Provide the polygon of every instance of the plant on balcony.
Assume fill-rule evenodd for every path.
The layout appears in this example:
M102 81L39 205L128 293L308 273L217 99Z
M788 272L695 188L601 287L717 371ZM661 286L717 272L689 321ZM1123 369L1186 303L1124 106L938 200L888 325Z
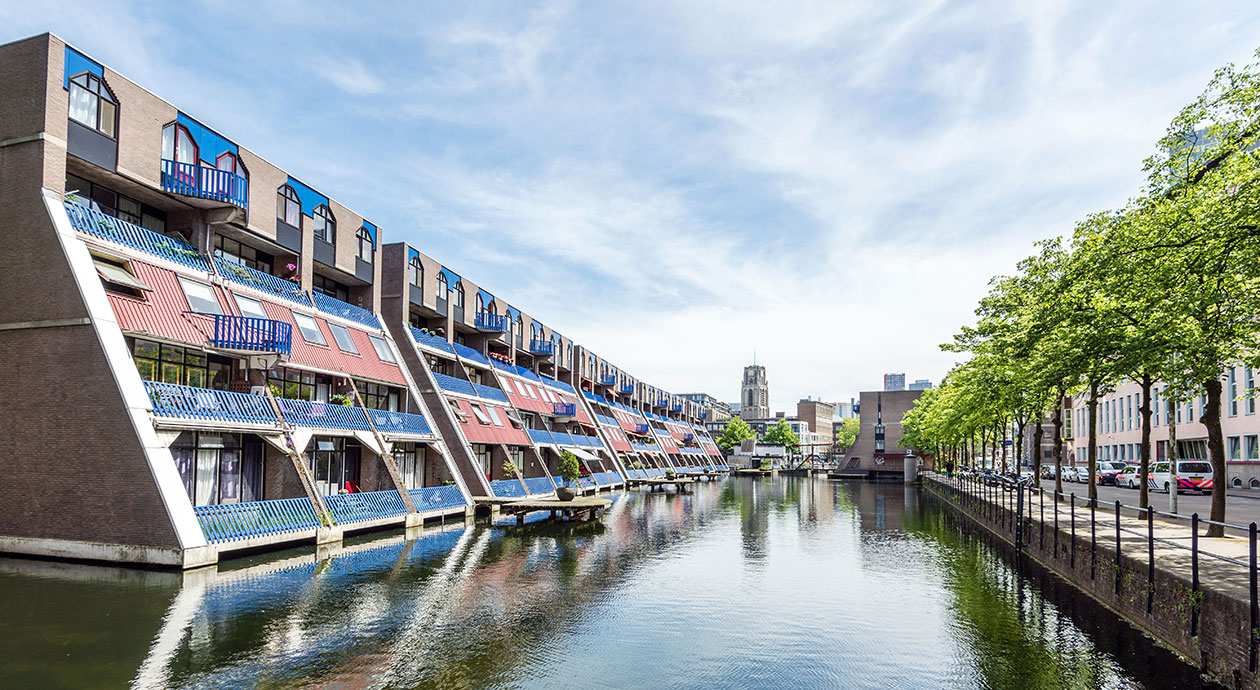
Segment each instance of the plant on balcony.
M520 468L511 460L509 459L504 461L501 468L503 472L503 474L510 478L513 477L517 477L520 473Z
M335 404L347 406L353 405L353 401L349 395L340 393L329 395L329 402Z
M284 276L284 280L285 279L292 282L298 282L299 278L296 265L292 263L288 263L286 266L286 270L288 271L288 275Z
M672 469L665 469L665 477L668 479L674 479L677 473Z
M562 452L558 468L561 477L564 481L564 485L556 488L556 496L561 500L573 500L577 494L572 487L577 485L580 474L580 469L577 457L571 452L567 450Z

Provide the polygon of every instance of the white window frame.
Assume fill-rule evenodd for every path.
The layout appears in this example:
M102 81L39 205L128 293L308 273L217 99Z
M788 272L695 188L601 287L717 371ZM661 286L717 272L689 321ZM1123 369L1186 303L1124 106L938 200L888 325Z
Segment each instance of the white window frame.
M222 307L219 301L212 285L187 278L183 276L176 276L191 312L204 313L223 315ZM207 311L198 309L194 307L189 296L189 284L204 289L208 292L210 302L214 305L213 311ZM204 296L199 295L198 298L203 300Z
M491 425L490 419L481 408L479 403L470 401L469 405L474 415L479 422L484 425Z
M398 364L389 346L387 341L379 336L368 334L369 341L371 342L380 360L387 363L394 364Z
M463 423L467 421L467 415L459 405L456 399L448 397L446 399L449 407L459 422Z
M504 425L496 407L488 404L484 406L495 426L502 427Z
M256 318L269 319L270 317L266 312L265 307L261 301L256 299L235 293L231 293L238 308L242 315L251 318ZM254 310L255 307L262 315L258 315Z
M291 311L296 325L304 341L309 343L323 346L327 346L327 341L324 336L322 331L318 326L318 321L313 317L307 314L295 311ZM313 329L314 335L318 335L318 340L313 340L310 333L307 332L307 327L303 327L302 319L309 320L309 328Z
M337 324L328 322L329 329L333 336L333 339L338 349L343 352L358 355L359 352L347 327ZM347 342L345 346L338 337L339 332L343 334Z

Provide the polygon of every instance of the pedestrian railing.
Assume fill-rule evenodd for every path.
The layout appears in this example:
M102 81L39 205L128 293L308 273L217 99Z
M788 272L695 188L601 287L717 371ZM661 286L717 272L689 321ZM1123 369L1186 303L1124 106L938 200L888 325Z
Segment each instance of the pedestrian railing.
M228 504L197 506L194 510L207 541L211 543L216 543L295 532L320 527L320 521L310 500L306 497Z
M384 433L406 433L422 435L432 435L432 431L424 415L384 410L369 409L367 414L378 431Z
M468 505L467 501L458 486L452 484L439 486L410 489L409 493L418 512L425 512L460 506Z
M208 420L236 423L263 424L277 425L279 421L267 398L263 396L212 389L193 387L145 380L144 384L156 417Z
M1156 562L1156 544L1186 552L1190 558L1190 636L1199 636L1202 595L1200 576L1203 558L1232 566L1248 576L1250 645L1249 668L1255 674L1260 663L1260 593L1258 589L1257 546L1257 522L1246 526L1200 518L1196 511L1189 516L1124 504L1120 501L1101 505L1097 499L1043 489L1028 477L1015 479L996 475L941 476L934 473L926 478L942 488L947 497L990 525L1013 533L1016 550L1020 552L1032 547L1034 541L1039 552L1046 553L1046 498L1050 499L1051 554L1057 559L1061 548L1058 535L1065 533L1070 537L1069 568L1076 569L1078 531L1089 529L1090 581L1098 579L1098 549L1100 545L1114 549L1116 565L1124 548L1123 535L1135 536L1145 540L1145 553L1130 558L1146 557L1146 612L1152 613L1154 606ZM1200 545L1200 532L1205 525L1218 527L1224 532L1246 537L1248 545L1247 559L1202 549ZM1155 525L1157 515L1166 524L1180 525L1188 529L1187 539L1156 535ZM1100 509L1112 518L1111 535L1098 535ZM1121 570L1116 567L1113 582L1114 592L1119 596L1122 586ZM1059 504L1066 503L1068 525L1064 529ZM1132 517L1126 526L1126 513Z
M550 478L545 476L524 479L524 482L530 494L544 494L554 492L554 487Z
M67 195L64 205L72 226L80 232L107 240L175 262L189 268L207 273L211 270L206 258L188 243L147 229L132 223L106 214L79 202L81 197Z
M342 525L376 519L394 517L407 513L406 507L399 493L393 490L332 495L324 498L325 503L332 514L336 523Z
M340 300L313 290L310 294L313 303L320 311L353 321L377 330L382 328L380 322L372 311Z
M284 398L276 400L285 420L292 425L321 428L332 428L367 431L371 429L362 407Z
M501 498L522 497L526 496L526 491L519 480L513 479L497 480L489 483L494 495Z
M312 305L298 283L242 265L228 261L221 257L215 256L214 261L215 271L219 276L241 285L276 295L308 307Z

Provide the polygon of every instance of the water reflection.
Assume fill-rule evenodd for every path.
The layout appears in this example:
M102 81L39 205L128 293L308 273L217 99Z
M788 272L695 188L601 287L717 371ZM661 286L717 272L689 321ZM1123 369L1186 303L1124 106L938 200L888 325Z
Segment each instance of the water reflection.
M5 682L18 687L207 687L329 685L373 687L945 687L1171 687L1196 682L1194 672L1070 589L1032 569L1019 573L1002 549L977 536L911 487L788 478L736 479L696 486L692 494L640 493L621 496L599 524L462 526L354 541L322 553L296 551L236 562L188 576L0 559L0 658L5 658Z

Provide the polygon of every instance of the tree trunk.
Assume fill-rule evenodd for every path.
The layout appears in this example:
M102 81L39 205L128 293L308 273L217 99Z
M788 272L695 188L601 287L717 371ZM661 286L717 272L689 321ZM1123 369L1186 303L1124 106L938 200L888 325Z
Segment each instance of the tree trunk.
M1200 420L1208 429L1208 452L1213 471L1213 480L1211 514L1211 520L1224 523L1226 514L1226 502L1227 474L1224 441L1221 425L1221 409L1222 383L1219 377L1214 377L1204 382L1206 393L1206 406ZM1224 528L1218 525L1210 525L1206 537L1224 537Z
M1096 478L1097 446L1097 428L1096 419L1098 388L1097 380L1091 380L1088 404L1090 423L1088 446L1089 497L1094 500L1097 496Z
M1024 450L1024 432L1026 425L1026 417L1021 413L1016 419L1015 454L1014 452L1016 477L1020 477L1024 458L1023 454Z
M980 430L980 460L982 464L985 463L987 451L987 427L982 426Z
M1062 432L1062 417L1064 392L1061 388L1056 391L1057 395L1054 403L1053 426L1053 449L1055 468L1055 491L1061 493L1063 489L1062 482L1063 443Z
M1139 409L1141 414L1142 432L1140 455L1140 507L1145 508L1149 507L1149 488L1146 481L1146 477L1149 471L1151 455L1151 432L1152 406L1151 395L1152 381L1149 372L1143 372L1141 379L1142 402Z
M1043 432L1042 417L1037 417L1033 423L1035 424L1033 431L1032 446L1031 450L1033 463L1033 479L1040 487L1041 471L1042 467L1041 446L1043 438Z
M1002 418L999 422L998 428L995 431L995 437L1000 447L1002 474L1006 475L1009 471L1007 452L1007 433L1009 424L1007 418Z

